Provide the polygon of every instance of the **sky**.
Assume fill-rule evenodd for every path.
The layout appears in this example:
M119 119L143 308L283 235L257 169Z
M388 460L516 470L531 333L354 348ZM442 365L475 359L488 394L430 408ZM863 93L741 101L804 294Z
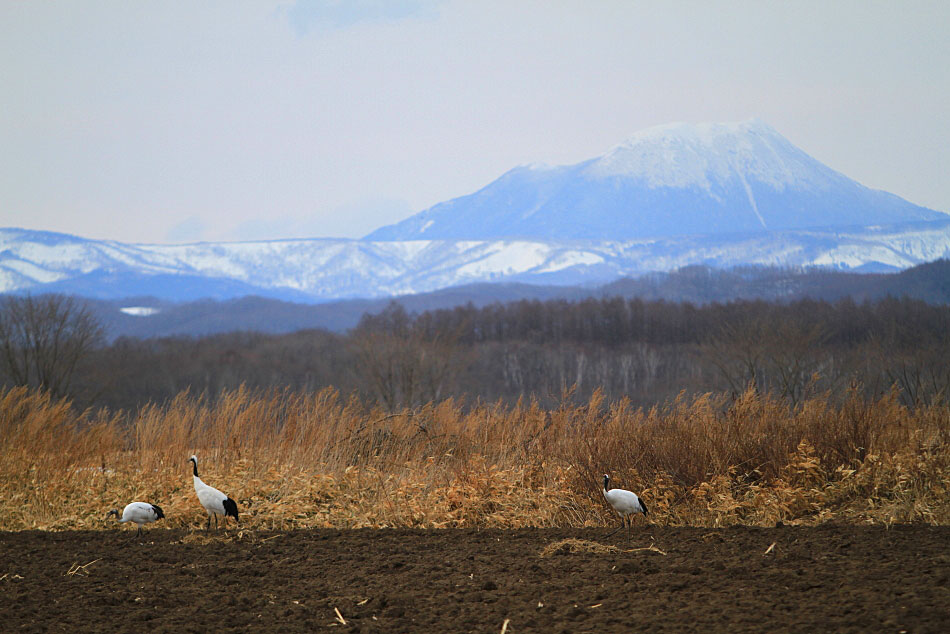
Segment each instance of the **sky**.
M889 191L918 204L950 213L950 47L948 2L730 2L360 0L149 2L31 2L0 0L0 227L24 227L127 242L172 243L326 237L357 238L445 200L474 192L515 166L529 163L572 164L599 155L643 128L671 122L738 121L757 116L815 158L867 186Z

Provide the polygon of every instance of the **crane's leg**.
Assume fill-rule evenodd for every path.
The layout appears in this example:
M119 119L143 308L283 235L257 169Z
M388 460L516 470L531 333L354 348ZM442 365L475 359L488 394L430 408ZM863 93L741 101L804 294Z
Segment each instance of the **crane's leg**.
M211 513L209 513L208 518L206 529L206 530L210 531L211 523Z
M628 516L627 527L627 541L629 544L630 538L630 530L632 522L632 516Z
M615 530L608 534L606 537L610 537L616 533L624 527L624 517L620 516L621 523L619 527Z

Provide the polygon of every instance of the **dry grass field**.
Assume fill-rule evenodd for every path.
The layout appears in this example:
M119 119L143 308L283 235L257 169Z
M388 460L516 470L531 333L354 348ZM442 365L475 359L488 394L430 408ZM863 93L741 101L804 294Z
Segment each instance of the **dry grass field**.
M476 528L487 529L600 527L617 523L600 495L601 473L610 472L614 485L640 492L651 512L645 522L656 526L814 525L826 522L891 525L897 523L950 524L950 409L945 404L906 409L892 393L869 402L853 394L846 398L814 397L791 409L783 400L755 393L685 397L646 411L594 396L589 403L546 410L532 403L468 405L448 400L393 414L370 408L329 388L314 394L236 390L214 399L183 393L168 404L150 406L135 412L75 411L66 402L20 388L0 392L0 530L70 530L107 528L106 511L137 499L161 505L167 518L153 528L198 528L206 518L194 495L188 457L198 455L202 478L237 500L245 530L284 530L298 528Z
M786 401L754 393L684 397L647 411L599 398L550 410L531 403L465 406L449 400L394 414L369 408L330 389L317 394L232 392L213 400L184 393L168 404L130 412L84 412L45 394L16 389L0 393L0 597L0 620L11 630L115 631L134 621L154 631L415 631L623 631L633 624L652 631L943 631L947 622L950 410L944 405L907 409L890 393L870 403L853 394L842 400L816 396L791 409ZM189 455L197 454L203 480L227 492L240 506L241 528L209 533L192 485ZM641 493L652 513L636 517L631 535L608 535L617 524L599 492L604 471L619 485ZM105 517L133 499L162 505L167 517L140 534Z

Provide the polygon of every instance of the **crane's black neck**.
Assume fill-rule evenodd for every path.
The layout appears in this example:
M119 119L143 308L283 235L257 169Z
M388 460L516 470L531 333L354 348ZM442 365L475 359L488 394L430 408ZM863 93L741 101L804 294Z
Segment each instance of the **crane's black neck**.
M609 477L608 475L604 475L604 490L609 492L610 488L609 481Z
M199 477L198 471L197 468L197 462L193 460L192 459L193 469L193 474L195 477Z

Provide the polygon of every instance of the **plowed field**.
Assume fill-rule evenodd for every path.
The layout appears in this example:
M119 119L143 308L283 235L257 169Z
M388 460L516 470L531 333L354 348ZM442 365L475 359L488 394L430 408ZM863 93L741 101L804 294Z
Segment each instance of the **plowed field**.
M638 526L628 543L623 532L608 538L605 529L469 530L322 530L270 533L231 530L212 534L150 528L137 538L132 528L92 532L0 532L0 630L5 631L234 631L501 632L729 631L946 632L950 629L950 527L896 526L890 528L845 526L715 529ZM565 539L575 539L580 552L570 552L569 544L548 553Z

